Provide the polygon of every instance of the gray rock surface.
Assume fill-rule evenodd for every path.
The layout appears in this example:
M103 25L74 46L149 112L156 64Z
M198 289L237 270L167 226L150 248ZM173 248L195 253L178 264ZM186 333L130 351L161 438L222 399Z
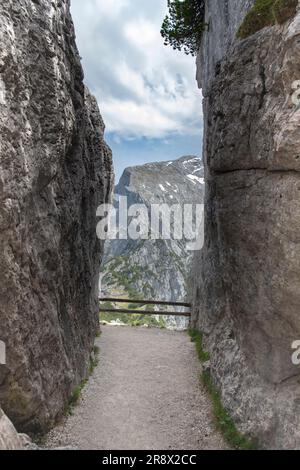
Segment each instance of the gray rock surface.
M199 86L202 91L205 96L218 70L221 61L224 57L235 40L237 30L242 22L244 17L247 12L255 2L255 0L205 0L206 5L205 16L205 22L208 26L208 30L204 34L200 50L197 59L197 78Z
M1 272L0 295L0 339L6 343L7 365L0 365L0 401L3 409L19 430L42 431L49 427L64 408L72 391L87 374L89 359L98 325L98 277L102 246L96 236L96 207L109 199L112 182L111 152L103 140L104 126L95 100L84 86L82 69L76 45L69 0L2 0L0 7L0 199L0 268Z
M27 436L18 434L16 430L11 422L3 412L0 407L0 451L7 450L24 450L30 442L29 438Z
M102 270L101 281L102 294L110 297L122 294L130 298L147 298L155 300L178 301L184 301L187 296L187 287L189 272L193 251L188 250L188 240L184 237L180 240L153 240L133 239L107 241L105 245L105 253ZM180 205L183 211L184 204L203 204L205 183L204 182L204 169L200 157L188 156L173 161L153 163L129 168L126 169L115 189L115 208L119 210L119 196L127 196L128 208L135 204L144 204L147 210L147 219L151 212L151 204L167 204L169 208L176 204ZM169 327L186 328L188 323L186 317L165 317L165 321ZM174 311L172 306L169 310Z
M205 332L205 346L212 354L210 368L215 382L221 391L223 400L241 430L257 438L263 446L270 448L300 448L300 368L292 363L292 343L300 338L299 308L300 304L300 221L300 159L300 108L295 101L294 82L300 79L300 14L283 25L264 29L243 41L234 40L234 30L238 28L240 15L247 10L249 2L240 2L240 8L232 11L229 18L228 40L224 41L224 29L220 23L220 12L214 1L209 1L207 14L217 26L206 34L198 63L202 71L198 73L205 91L204 107L205 123L204 155L207 186L205 244L203 251L194 266L194 324ZM215 72L211 65L223 57ZM237 2L225 2L233 5Z

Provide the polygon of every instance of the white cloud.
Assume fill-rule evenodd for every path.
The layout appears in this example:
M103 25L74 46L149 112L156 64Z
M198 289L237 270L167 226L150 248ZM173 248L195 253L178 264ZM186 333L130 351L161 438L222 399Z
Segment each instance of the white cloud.
M153 44L157 43L158 36L157 32L157 28L155 24L141 17L134 20L136 21L129 22L125 24L124 29L125 37L136 47L142 49L146 47L152 48Z
M88 0L84 3L88 3L92 6L88 7L94 11L94 15L100 14L103 17L109 17L111 18L118 17L124 8L128 7L130 3L129 0ZM81 0L81 9L87 8L86 7ZM73 0L73 4L77 1Z
M115 75L122 86L130 91L133 91L134 95L135 95L136 99L144 99L147 92L145 88L145 82L143 77L141 73L133 69L124 61L118 64L114 67L112 71Z
M160 33L160 28L166 9L167 0L95 0L73 0L73 15L77 32L79 49L83 58L86 80L92 91L97 97L108 131L117 133L121 138L146 137L154 137L165 138L176 133L189 135L200 134L201 118L201 96L196 84L194 59L164 46Z
M157 137L161 138L175 130L183 132L183 129L177 129L177 122L163 113L153 105L145 104L138 104L133 101L116 100L112 99L103 101L101 107L106 120L107 129L118 134L123 137L134 137L143 136L155 138Z

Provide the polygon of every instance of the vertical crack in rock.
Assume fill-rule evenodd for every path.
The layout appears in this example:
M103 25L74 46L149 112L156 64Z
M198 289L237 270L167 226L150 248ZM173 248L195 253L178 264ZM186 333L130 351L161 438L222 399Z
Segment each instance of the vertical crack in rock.
M111 151L103 141L104 125L95 99L84 86L82 69L76 45L69 0L19 0L2 0L0 7L0 127L1 134L0 211L0 266L1 272L0 295L0 339L6 343L7 364L0 366L0 402L3 409L20 430L45 431L65 407L73 390L87 375L90 354L98 327L98 276L103 247L96 235L96 207L109 200L113 182Z
M262 88L261 93L259 107L259 109L262 109L263 107L265 97L267 93L266 84L266 77L265 68L263 64L260 64L259 69L259 76L260 74Z
M300 338L299 306L300 302L300 166L299 158L300 138L300 108L292 100L295 81L300 80L300 12L283 24L265 28L243 41L236 40L236 32L246 13L254 2L229 0L227 5L231 22L229 27L222 12L223 1L211 0L207 6L206 16L211 26L209 32L205 32L198 60L198 78L204 94L204 157L207 186L206 191L206 212L205 245L199 259L195 261L193 323L205 333L205 344L211 355L211 370L214 382L220 390L225 405L242 431L259 439L262 445L271 448L300 448L300 443L300 368L292 363L292 343Z

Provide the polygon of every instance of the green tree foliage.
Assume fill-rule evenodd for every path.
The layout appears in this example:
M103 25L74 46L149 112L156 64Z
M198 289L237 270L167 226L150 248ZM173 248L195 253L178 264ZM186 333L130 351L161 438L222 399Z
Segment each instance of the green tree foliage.
M161 34L165 41L165 45L169 45L173 47L173 49L181 51L183 49L186 54L196 55L200 45L203 33L207 25L204 23L205 13L205 0L168 0L168 5L169 13L164 20L162 25Z

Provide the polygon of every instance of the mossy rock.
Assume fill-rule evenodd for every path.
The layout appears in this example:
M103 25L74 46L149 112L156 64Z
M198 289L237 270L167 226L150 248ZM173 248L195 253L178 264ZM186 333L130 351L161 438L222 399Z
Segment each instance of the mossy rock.
M282 24L287 21L294 16L295 16L296 12L297 12L298 0L276 0L274 4L274 10L273 8L275 18L277 22L277 23Z
M296 13L298 4L298 0L256 0L255 4L250 10L246 16L237 33L237 37L240 39L244 39L259 31L265 27L272 26L277 23L281 24L293 17Z
M275 18L273 10L274 0L257 0L252 8L248 13L238 31L237 36L238 38L243 39L268 26L271 26L275 24Z

